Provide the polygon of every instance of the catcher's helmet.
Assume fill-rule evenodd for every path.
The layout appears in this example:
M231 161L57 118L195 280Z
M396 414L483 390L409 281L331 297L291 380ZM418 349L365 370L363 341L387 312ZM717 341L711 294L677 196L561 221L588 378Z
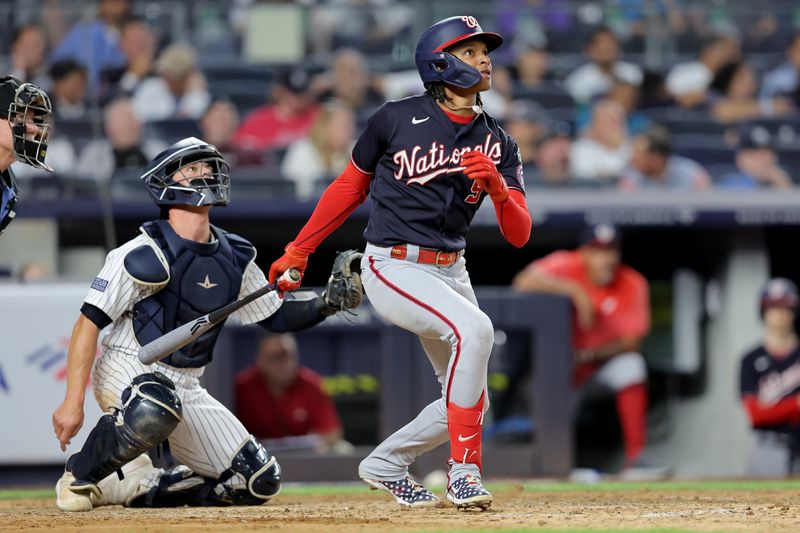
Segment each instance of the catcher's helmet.
M161 206L183 205L200 206L208 205L225 206L229 203L230 179L229 166L216 147L194 137L189 137L175 143L159 154L153 159L141 177L156 205ZM208 164L208 168L198 167L193 169L189 165L194 163Z
M54 171L45 162L52 111L51 101L45 92L33 84L29 83L22 83L11 75L0 78L0 117L7 120L11 129L13 141L13 151L17 160L31 166L49 171ZM28 130L29 121L36 126L36 133L31 135Z
M437 22L422 34L417 44L415 56L415 62L423 83L443 83L462 88L470 88L481 81L481 75L479 71L446 51L446 49L462 41L473 38L481 38L487 46L489 53L501 45L503 41L502 37L498 34L490 32L484 32L475 18L471 16L455 16Z
M793 310L797 308L799 299L798 294L798 289L795 283L786 278L773 278L768 281L761 293L760 300L760 310L762 315L767 308L772 307L785 307Z

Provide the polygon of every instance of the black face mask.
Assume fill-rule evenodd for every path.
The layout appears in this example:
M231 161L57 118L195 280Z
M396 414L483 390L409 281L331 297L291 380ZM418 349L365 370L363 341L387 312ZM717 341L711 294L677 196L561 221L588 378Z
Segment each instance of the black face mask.
M14 140L14 150L17 160L34 167L53 172L53 169L45 161L50 130L50 119L52 112L52 108L48 95L31 84L22 84L17 91L16 98L9 108L9 122L11 126ZM31 121L36 128L36 133L32 135L27 133L28 125Z
M52 113L52 106L49 98L46 93L31 83L20 83L17 79L10 76L0 78L0 116L7 119L12 133L14 154L16 159L35 168L39 168L49 171L54 170L45 163L50 127L50 120ZM29 124L35 125L36 133L28 134Z

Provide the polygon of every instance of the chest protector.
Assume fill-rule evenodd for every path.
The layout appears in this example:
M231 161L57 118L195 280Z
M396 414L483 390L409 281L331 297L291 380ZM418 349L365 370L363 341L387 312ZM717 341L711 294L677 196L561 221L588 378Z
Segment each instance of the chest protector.
M251 244L242 238L212 226L212 230L217 239L216 243L199 243L180 238L164 219L145 223L141 229L153 239L162 251L170 267L170 279L163 289L137 303L133 310L133 329L138 342L143 345L174 329L235 300L239 294L245 269L255 256L255 250ZM212 360L213 349L221 329L222 324L206 332L186 346L162 359L162 363L179 368L193 368L205 366Z

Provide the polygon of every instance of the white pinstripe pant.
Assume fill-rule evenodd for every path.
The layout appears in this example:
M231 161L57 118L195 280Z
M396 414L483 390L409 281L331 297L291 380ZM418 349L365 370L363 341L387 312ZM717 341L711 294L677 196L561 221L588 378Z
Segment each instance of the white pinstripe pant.
M183 405L183 419L169 437L170 449L175 458L199 474L216 479L230 467L232 458L250 436L240 421L224 406L210 395L207 390L200 386L199 379L203 372L203 368L178 369L158 363L148 366L141 364L135 355L128 355L115 351L104 350L103 355L94 364L93 383L95 396L102 410L107 413L112 407L121 408L121 393L137 375L157 371L161 372L174 382L177 394Z

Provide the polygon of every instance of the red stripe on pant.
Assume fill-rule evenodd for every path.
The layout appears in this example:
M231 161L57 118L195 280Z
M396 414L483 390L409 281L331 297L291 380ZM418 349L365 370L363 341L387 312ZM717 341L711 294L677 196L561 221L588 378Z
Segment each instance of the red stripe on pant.
M433 314L448 325L452 329L457 340L455 358L448 379L445 401L449 406L450 389L455 370L459 360L461 349L462 338L456 326L440 312L404 291L392 283L381 274L375 266L373 257L369 255L370 268L377 278L393 291Z
M433 314L447 324L452 330L457 338L455 359L451 368L446 391L446 400L449 435L452 461L461 463L469 463L477 465L478 469L482 471L482 429L484 396L483 392L476 405L469 407L461 407L451 403L449 399L451 386L456 366L460 355L462 339L457 327L440 312L407 293L382 276L375 266L373 257L369 256L370 269L381 282L398 294Z

